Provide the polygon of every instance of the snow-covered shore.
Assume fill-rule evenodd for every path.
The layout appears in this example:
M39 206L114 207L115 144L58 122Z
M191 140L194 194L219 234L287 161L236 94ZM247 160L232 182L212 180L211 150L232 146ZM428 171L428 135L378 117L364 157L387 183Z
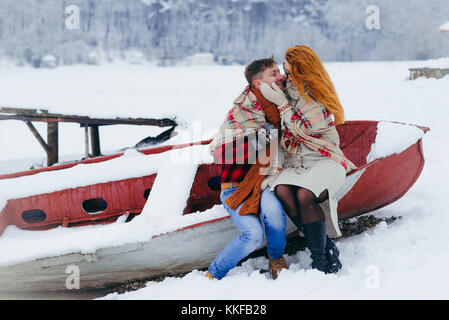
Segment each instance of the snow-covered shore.
M343 268L337 275L325 275L310 269L308 251L303 251L291 256L285 256L291 269L282 272L276 282L268 279L267 274L259 274L259 269L266 269L268 261L262 257L249 260L218 282L206 279L203 272L195 270L182 278L167 278L161 282L149 282L146 288L120 295L111 293L105 299L423 299L449 299L449 277L445 268L449 263L449 211L447 207L449 172L447 165L448 152L446 124L449 120L449 78L408 80L408 68L426 65L423 61L326 63L345 110L347 120L387 120L429 126L431 131L423 137L426 164L420 178L406 195L396 202L373 213L379 217L400 216L404 217L390 225L382 223L370 231L338 241ZM243 66L220 67L160 68L149 66L112 65L99 67L66 67L54 70L14 69L1 70L0 85L4 91L0 99L0 105L19 106L38 106L51 111L102 116L131 116L136 117L177 116L182 125L178 142L197 140L193 137L207 138L221 122L232 101L244 86ZM34 138L25 136L16 122L10 121L5 125L0 123L0 137L6 137L7 132L16 132L14 141L27 146L27 150L18 147L9 139L0 139L1 150L13 149L10 154L2 154L1 158L6 160L25 155L39 156L42 152ZM36 237L36 233L10 228L0 239L0 244L23 238ZM65 136L71 147L61 147L63 153L78 147L82 150L82 139L76 136L73 128L67 131ZM114 132L105 133L105 141L114 139ZM110 149L124 147L110 142Z

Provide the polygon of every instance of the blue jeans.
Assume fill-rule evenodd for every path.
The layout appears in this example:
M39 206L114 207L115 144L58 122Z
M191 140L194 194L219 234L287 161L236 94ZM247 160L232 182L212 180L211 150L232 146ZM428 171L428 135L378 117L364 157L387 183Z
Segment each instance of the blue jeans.
M235 210L230 209L225 202L228 197L238 188L236 186L222 191L220 197L225 208L229 213L233 221L242 234L229 243L218 255L211 264L208 269L210 273L214 278L218 279L222 278L244 258L257 249L262 245L264 238L264 232L261 220L263 221L267 240L267 251L270 258L275 259L282 257L286 244L286 219L285 212L282 205L274 193L267 188L261 193L260 208L260 218L254 214L242 215L238 214L242 204Z

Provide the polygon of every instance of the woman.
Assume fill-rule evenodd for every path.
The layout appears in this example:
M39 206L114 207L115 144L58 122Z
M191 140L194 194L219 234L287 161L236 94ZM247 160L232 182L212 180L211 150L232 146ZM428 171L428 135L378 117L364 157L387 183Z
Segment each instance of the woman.
M317 54L308 47L299 45L286 50L284 68L287 79L286 84L287 97L278 86L263 84L260 90L267 99L277 105L281 116L282 132L281 146L284 159L284 169L270 186L282 203L287 214L298 228L304 233L307 245L311 253L312 267L326 273L335 273L342 267L338 257L338 249L326 233L331 237L340 237L341 233L338 226L337 203L334 195L343 184L347 173L356 168L344 155L339 146L339 135L334 125L344 123L344 112L329 76Z

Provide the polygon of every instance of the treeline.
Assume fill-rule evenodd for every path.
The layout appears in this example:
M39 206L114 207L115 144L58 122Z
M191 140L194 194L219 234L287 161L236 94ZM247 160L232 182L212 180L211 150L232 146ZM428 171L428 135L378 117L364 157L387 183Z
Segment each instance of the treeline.
M55 56L60 64L87 63L92 57L92 53L100 54L104 60L111 61L117 58L125 58L130 51L137 50L150 60L165 58L177 60L198 52L212 52L219 61L244 64L253 59L273 54L278 60L289 46L300 43L311 46L327 61L428 59L449 56L449 34L438 33L438 26L449 20L449 7L446 0L376 0L356 0L340 1L318 0L0 0L0 55L23 64L39 65L42 57L49 54ZM375 5L377 12L366 9L371 5ZM373 27L373 19L377 19L377 26ZM66 8L79 8L75 12Z

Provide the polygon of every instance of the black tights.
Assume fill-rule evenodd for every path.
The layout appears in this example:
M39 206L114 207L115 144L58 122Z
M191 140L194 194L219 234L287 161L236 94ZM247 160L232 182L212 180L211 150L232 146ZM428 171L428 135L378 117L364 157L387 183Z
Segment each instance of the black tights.
M282 204L286 213L293 222L298 221L298 217L303 224L307 224L325 220L324 213L319 204L328 198L328 191L324 190L318 198L310 190L292 185L279 185L275 187L275 192ZM296 222L295 224L299 228Z

